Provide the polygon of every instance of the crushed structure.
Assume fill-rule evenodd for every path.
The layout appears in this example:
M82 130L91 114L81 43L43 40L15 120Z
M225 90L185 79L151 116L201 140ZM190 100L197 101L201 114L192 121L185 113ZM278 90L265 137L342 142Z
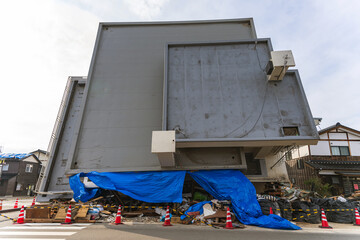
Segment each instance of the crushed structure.
M253 19L243 19L176 22L100 23L88 77L69 77L49 147L49 160L39 185L37 201L72 197L86 201L110 191L116 191L114 198L120 192L135 199L153 203L170 202L182 203L184 196L201 199L231 200L231 208L242 223L275 228L298 229L298 227L275 215L264 216L256 199L256 192L263 193L268 183L279 183L288 182L284 156L296 145L316 144L319 138L301 82L298 70L288 70L296 64L291 50L274 51L269 38L257 38ZM166 197L162 199L153 191L141 191L136 186L145 181ZM171 189L158 179L165 176L178 186ZM223 192L219 181L227 181L229 192ZM226 179L231 175L233 179L234 186ZM124 185L127 181L133 183L132 188Z
M102 172L151 171L217 169L240 169L261 192L266 182L283 182L288 180L285 166L282 159L289 146L303 144L316 144L318 136L300 79L298 70L286 70L295 64L291 51L273 51L270 39L257 39L253 19L236 19L208 21L127 23L100 23L88 78L70 77L61 106L51 142L49 164L43 176L39 190L39 200L72 196L67 177L77 173L94 171Z

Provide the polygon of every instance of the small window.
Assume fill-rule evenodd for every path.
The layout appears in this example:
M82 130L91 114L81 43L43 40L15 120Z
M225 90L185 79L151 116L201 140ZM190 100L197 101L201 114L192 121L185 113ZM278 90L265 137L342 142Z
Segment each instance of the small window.
M30 173L32 173L33 169L33 164L26 164L26 167L25 172Z
M289 151L285 153L285 157L286 161L288 161L292 159L292 153L293 152Z
M299 136L299 132L298 127L283 127L282 130L283 128L283 132L284 136Z
M16 191L21 191L22 187L22 184L18 183L17 183L16 187Z
M346 146L332 146L331 149L332 155L335 156L348 156L350 155L349 148Z
M331 177L332 183L333 184L340 184L339 178L337 176L333 176Z
M302 160L300 159L298 159L297 162L297 169L304 169L304 164Z
M4 164L2 167L2 171L8 171L9 167L9 164Z

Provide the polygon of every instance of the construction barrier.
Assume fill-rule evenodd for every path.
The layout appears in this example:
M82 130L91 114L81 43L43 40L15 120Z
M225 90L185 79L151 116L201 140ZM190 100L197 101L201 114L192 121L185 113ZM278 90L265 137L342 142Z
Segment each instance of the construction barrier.
M17 219L6 216L7 215L0 214L0 216L8 219L9 220L14 221L12 222L17 222Z
M124 208L129 208L133 209L138 208L136 209L149 208L154 208L152 209L158 208L162 208L166 209L168 207L164 206L121 206ZM309 212L314 211L318 212L318 210L316 209L296 209L290 208L292 209L283 209L281 210L288 211L293 211L291 212L298 211L303 211ZM67 206L55 207L46 207L34 206L30 206L32 207L27 207L31 209L34 208L44 209L47 208L55 208L53 209L62 208L67 208ZM352 209L324 209L324 211L354 211L354 208L350 208ZM106 205L103 207L109 207L116 208L119 206L115 205ZM84 208L87 206L76 206L72 208ZM275 210L279 211L282 209L272 209Z

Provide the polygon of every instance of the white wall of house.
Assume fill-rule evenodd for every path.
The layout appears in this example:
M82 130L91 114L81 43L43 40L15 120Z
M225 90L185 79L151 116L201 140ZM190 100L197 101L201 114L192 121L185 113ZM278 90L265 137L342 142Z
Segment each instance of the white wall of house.
M317 145L310 145L310 149L311 155L322 155L327 156L331 155L329 144L329 142L327 141L319 141Z
M356 142L350 142L350 147L351 155L354 156L360 156L360 141Z
M299 149L299 157L301 157L308 156L309 154L309 146L305 145L306 146L299 146L298 151Z
M349 130L343 128L339 128L337 132L334 130L320 134L320 140L317 145L303 146L298 147L298 154L293 156L293 158L301 157L309 155L318 156L332 156L331 147L334 146L344 146L349 147L350 156L360 156L360 135ZM310 148L310 152L309 154L308 148Z
M279 152L281 153L274 155L270 155L265 158L266 168L268 177L271 178L277 179L279 181L283 182L287 182L289 181L286 167L285 163L285 159L284 159L271 169L272 166L282 157L284 153Z

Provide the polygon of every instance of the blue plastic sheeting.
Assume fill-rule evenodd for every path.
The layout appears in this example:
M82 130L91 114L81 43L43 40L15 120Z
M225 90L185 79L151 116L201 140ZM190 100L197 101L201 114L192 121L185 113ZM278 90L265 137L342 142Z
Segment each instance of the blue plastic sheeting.
M70 177L70 186L74 192L74 200L85 202L95 197L99 194L100 189L87 189L79 178L86 176L100 188L110 190L115 190L138 200L153 203L176 202L182 203L182 192L186 171L164 171L160 172L133 172L105 173L91 172L86 174L82 173ZM242 223L250 225L254 225L262 227L280 229L292 229L296 230L301 228L276 215L263 215L259 204L256 198L256 192L254 187L250 181L238 170L212 170L208 171L202 171L188 172L196 182L215 198L221 200L231 200L231 209ZM198 211L202 212L203 205L209 202L203 202L191 207L187 212L192 211Z
M22 159L31 155L33 154L25 153L0 153L0 158L9 158Z
M84 184L80 181L80 177L87 177L100 188L110 190L115 190L140 201L154 203L175 202L182 203L182 192L186 171L162 171L160 172L120 172L112 173L106 172L102 173L94 172L77 174L71 177L70 178L70 186L74 192L74 200L79 201L86 202L98 194L98 189L89 189L85 188Z
M287 220L273 214L271 215L263 215L259 204L256 197L256 192L252 183L238 170L212 170L210 171L201 171L189 172L193 179L209 193L215 198L219 200L231 200L232 210L240 222L249 225L254 225L267 228L284 229L290 229L297 230L301 228L293 224Z
M86 174L82 173L79 173L69 178L69 182L70 186L74 193L73 197L76 202L80 201L82 202L86 202L93 198L95 198L101 191L101 189L95 188L86 188L82 182L81 183L80 177L85 177Z
M208 203L211 204L213 203L210 201L204 201L199 203L198 203L191 206L184 214L184 215L181 216L181 220L184 220L188 213L191 212L195 212L199 211L201 216L202 213L203 215L203 206Z

